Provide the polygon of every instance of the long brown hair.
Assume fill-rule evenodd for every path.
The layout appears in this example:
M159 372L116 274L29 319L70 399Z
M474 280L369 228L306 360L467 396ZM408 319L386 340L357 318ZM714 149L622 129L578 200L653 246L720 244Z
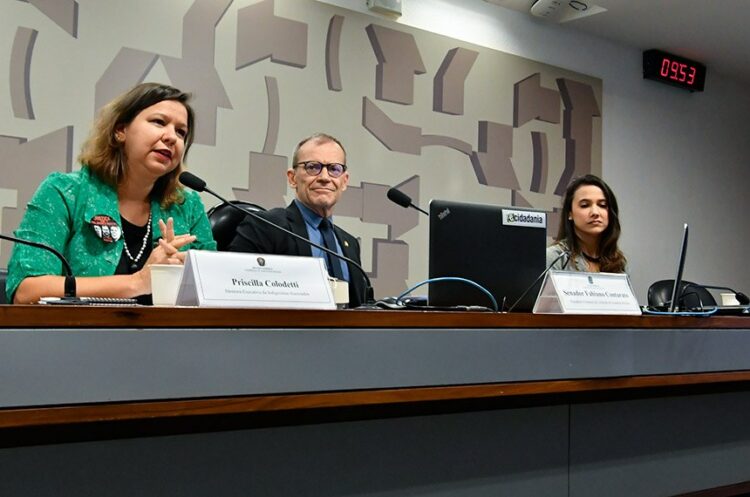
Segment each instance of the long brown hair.
M559 228L556 241L565 244L575 257L581 253L581 246L575 232L574 222L570 217L574 195L581 186L590 185L599 187L603 193L607 202L608 218L608 227L600 234L599 245L600 271L616 273L624 272L626 259L618 247L618 242L621 231L618 206L616 198L610 187L600 178L594 175L588 174L572 181L568 187L564 196Z
M178 182L179 175L183 170L183 165L193 141L195 119L193 110L189 104L191 95L168 85L153 83L142 83L111 101L102 108L78 158L79 162L88 167L100 180L116 188L125 178L126 161L124 154L124 144L116 140L115 131L131 123L141 111L162 101L171 100L179 102L186 108L188 120L187 125L188 129L184 141L184 153L177 168L157 180L151 192L151 198L158 200L164 207L183 201L182 188Z

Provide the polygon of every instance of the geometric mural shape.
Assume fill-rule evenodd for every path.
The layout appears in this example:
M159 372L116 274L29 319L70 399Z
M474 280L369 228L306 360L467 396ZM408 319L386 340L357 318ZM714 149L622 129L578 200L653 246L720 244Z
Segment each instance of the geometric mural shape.
M365 186L359 187L349 184L344 194L339 199L335 207L335 215L362 219L364 214L364 192Z
M467 142L456 138L440 135L423 134L422 137L421 143L423 147L428 146L440 146L452 149L462 153L470 157L473 154L472 145Z
M468 156L472 155L472 145L466 142L452 137L440 135L422 135L421 128L397 123L392 120L367 97L363 97L362 126L366 129L385 146L388 150L416 155L420 155L423 146L443 146L461 152Z
M101 109L105 104L134 86L144 81L146 77L158 60L159 56L154 53L131 48L122 47L95 84L95 111Z
M520 186L511 161L513 150L513 128L508 125L485 121L479 121L479 141L478 151L472 154L471 160L478 182L483 185L518 190Z
M409 105L413 104L414 96L414 74L424 74L426 70L413 35L373 24L369 24L366 29L367 34L378 62L376 70L376 99L397 103Z
M464 105L464 83L479 54L475 51L468 50L463 48L454 48L448 52L434 78L433 103L433 111L456 115L463 115Z
M51 173L56 171L67 172L72 171L72 158L73 126L67 126L60 129L28 141L22 138L0 136L0 154L3 158L3 168L5 174L0 175L0 188L16 190L16 207L3 207L1 232L6 232L17 227L25 213L25 207L43 180ZM3 242L0 258L0 267L7 267L11 244Z
M161 60L171 82L175 87L194 94L192 104L201 124L195 128L194 142L206 145L215 145L218 108L232 109L231 103L220 76L215 66L215 46L216 28L231 4L233 0L195 0L183 17L182 34L182 54L180 58L162 55Z
M268 106L268 114L266 136L264 143L262 153L268 155L274 154L277 146L280 123L280 98L277 78L266 76L265 79L267 92Z
M362 182L363 196L363 209L362 222L388 225L388 240L396 240L405 233L418 225L420 213L414 209L406 209L390 201L386 195L391 185L386 185ZM419 176L413 176L401 185L397 188L412 197L406 190L417 195L419 190ZM419 202L417 198L415 205Z
M532 175L530 191L540 193L546 193L548 174L548 146L546 133L534 131L531 132L532 154Z
M10 85L9 85L11 101L14 116L18 118L27 119L35 119L32 104L30 85L30 77L31 59L38 32L31 28L18 27L17 29L12 48L9 72Z
M409 208L406 213L402 212L399 220L392 219L389 225L388 237L391 240L398 238L403 234L419 225L419 216L424 215L415 209ZM419 207L420 205L420 177L415 175L393 186L394 188L404 193L412 199L412 204ZM397 204L391 202L394 206Z
M29 3L34 6L46 16L73 37L77 39L78 25L78 12L79 8L78 3L74 0L19 0Z
M287 191L287 178L285 173L288 168L286 156L268 155L250 151L249 161L248 188L231 188L236 199L253 203L260 205L267 209L284 206L285 202L284 196Z
M143 81L160 58L172 85L184 91L195 94L191 104L200 120L200 125L195 128L194 142L206 145L216 145L216 130L217 108L231 109L231 103L215 66L214 56L215 48L215 28L231 4L233 0L195 0L184 16L182 28L182 57L175 57L124 47L119 52L96 84L95 108L99 109L109 101L139 83Z
M370 274L373 286L376 290L376 298L398 295L407 289L407 280L409 265L409 247L405 242L398 240L387 240L375 238L372 242L372 270Z
M272 62L300 68L307 67L307 39L308 25L304 23L280 17L274 16L274 0L264 0L255 4L239 9L237 17L236 70L240 69L270 57Z
M555 194L562 196L572 178L591 173L592 169L591 156L591 150L593 142L593 117L600 117L601 113L593 89L590 85L565 78L558 78L557 82L564 105L563 120L563 135L566 145L564 171L555 190Z
M326 48L325 57L326 77L329 91L342 91L343 88L341 79L339 54L341 39L341 33L344 20L343 16L335 15L330 18L329 26L326 38Z
M371 101L367 97L363 97L362 125L389 150L416 155L421 155L421 128L397 123L393 121Z
M519 127L528 122L534 120L538 120L555 124L560 122L560 94L555 90L541 87L540 80L541 80L540 73L536 73L527 78L518 82L514 86L514 106L513 127Z

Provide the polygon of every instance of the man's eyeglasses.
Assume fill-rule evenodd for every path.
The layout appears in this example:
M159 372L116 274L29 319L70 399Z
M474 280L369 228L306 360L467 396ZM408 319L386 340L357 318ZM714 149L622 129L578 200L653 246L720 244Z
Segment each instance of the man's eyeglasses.
M319 175L324 167L326 168L329 176L333 178L338 178L347 170L347 166L345 164L335 163L324 164L317 161L307 161L295 164L295 167L301 166L305 169L306 173L312 176L316 176Z

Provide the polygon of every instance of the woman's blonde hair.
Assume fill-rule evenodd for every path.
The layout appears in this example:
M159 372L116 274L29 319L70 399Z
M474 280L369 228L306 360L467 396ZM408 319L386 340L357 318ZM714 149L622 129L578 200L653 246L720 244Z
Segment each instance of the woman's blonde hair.
M157 200L165 207L183 201L182 187L178 183L179 174L183 171L183 165L194 137L194 112L189 103L191 95L168 85L153 83L142 83L114 99L102 108L78 158L79 162L87 167L102 181L116 188L125 179L126 165L123 144L117 140L115 134L119 129L130 124L141 111L162 101L171 100L179 102L186 108L188 120L187 125L187 134L184 140L184 152L179 165L174 170L158 179L151 192L151 198Z

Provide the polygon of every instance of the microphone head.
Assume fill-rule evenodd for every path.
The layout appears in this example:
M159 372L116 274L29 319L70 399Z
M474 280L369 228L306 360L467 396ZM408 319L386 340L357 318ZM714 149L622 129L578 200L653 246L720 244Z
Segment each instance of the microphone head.
M193 174L187 171L183 171L179 177L179 181L185 186L198 192L203 192L206 187L206 182L200 178Z
M412 202L412 199L408 195L393 187L388 190L387 195L388 199L401 206L406 208L410 206Z

